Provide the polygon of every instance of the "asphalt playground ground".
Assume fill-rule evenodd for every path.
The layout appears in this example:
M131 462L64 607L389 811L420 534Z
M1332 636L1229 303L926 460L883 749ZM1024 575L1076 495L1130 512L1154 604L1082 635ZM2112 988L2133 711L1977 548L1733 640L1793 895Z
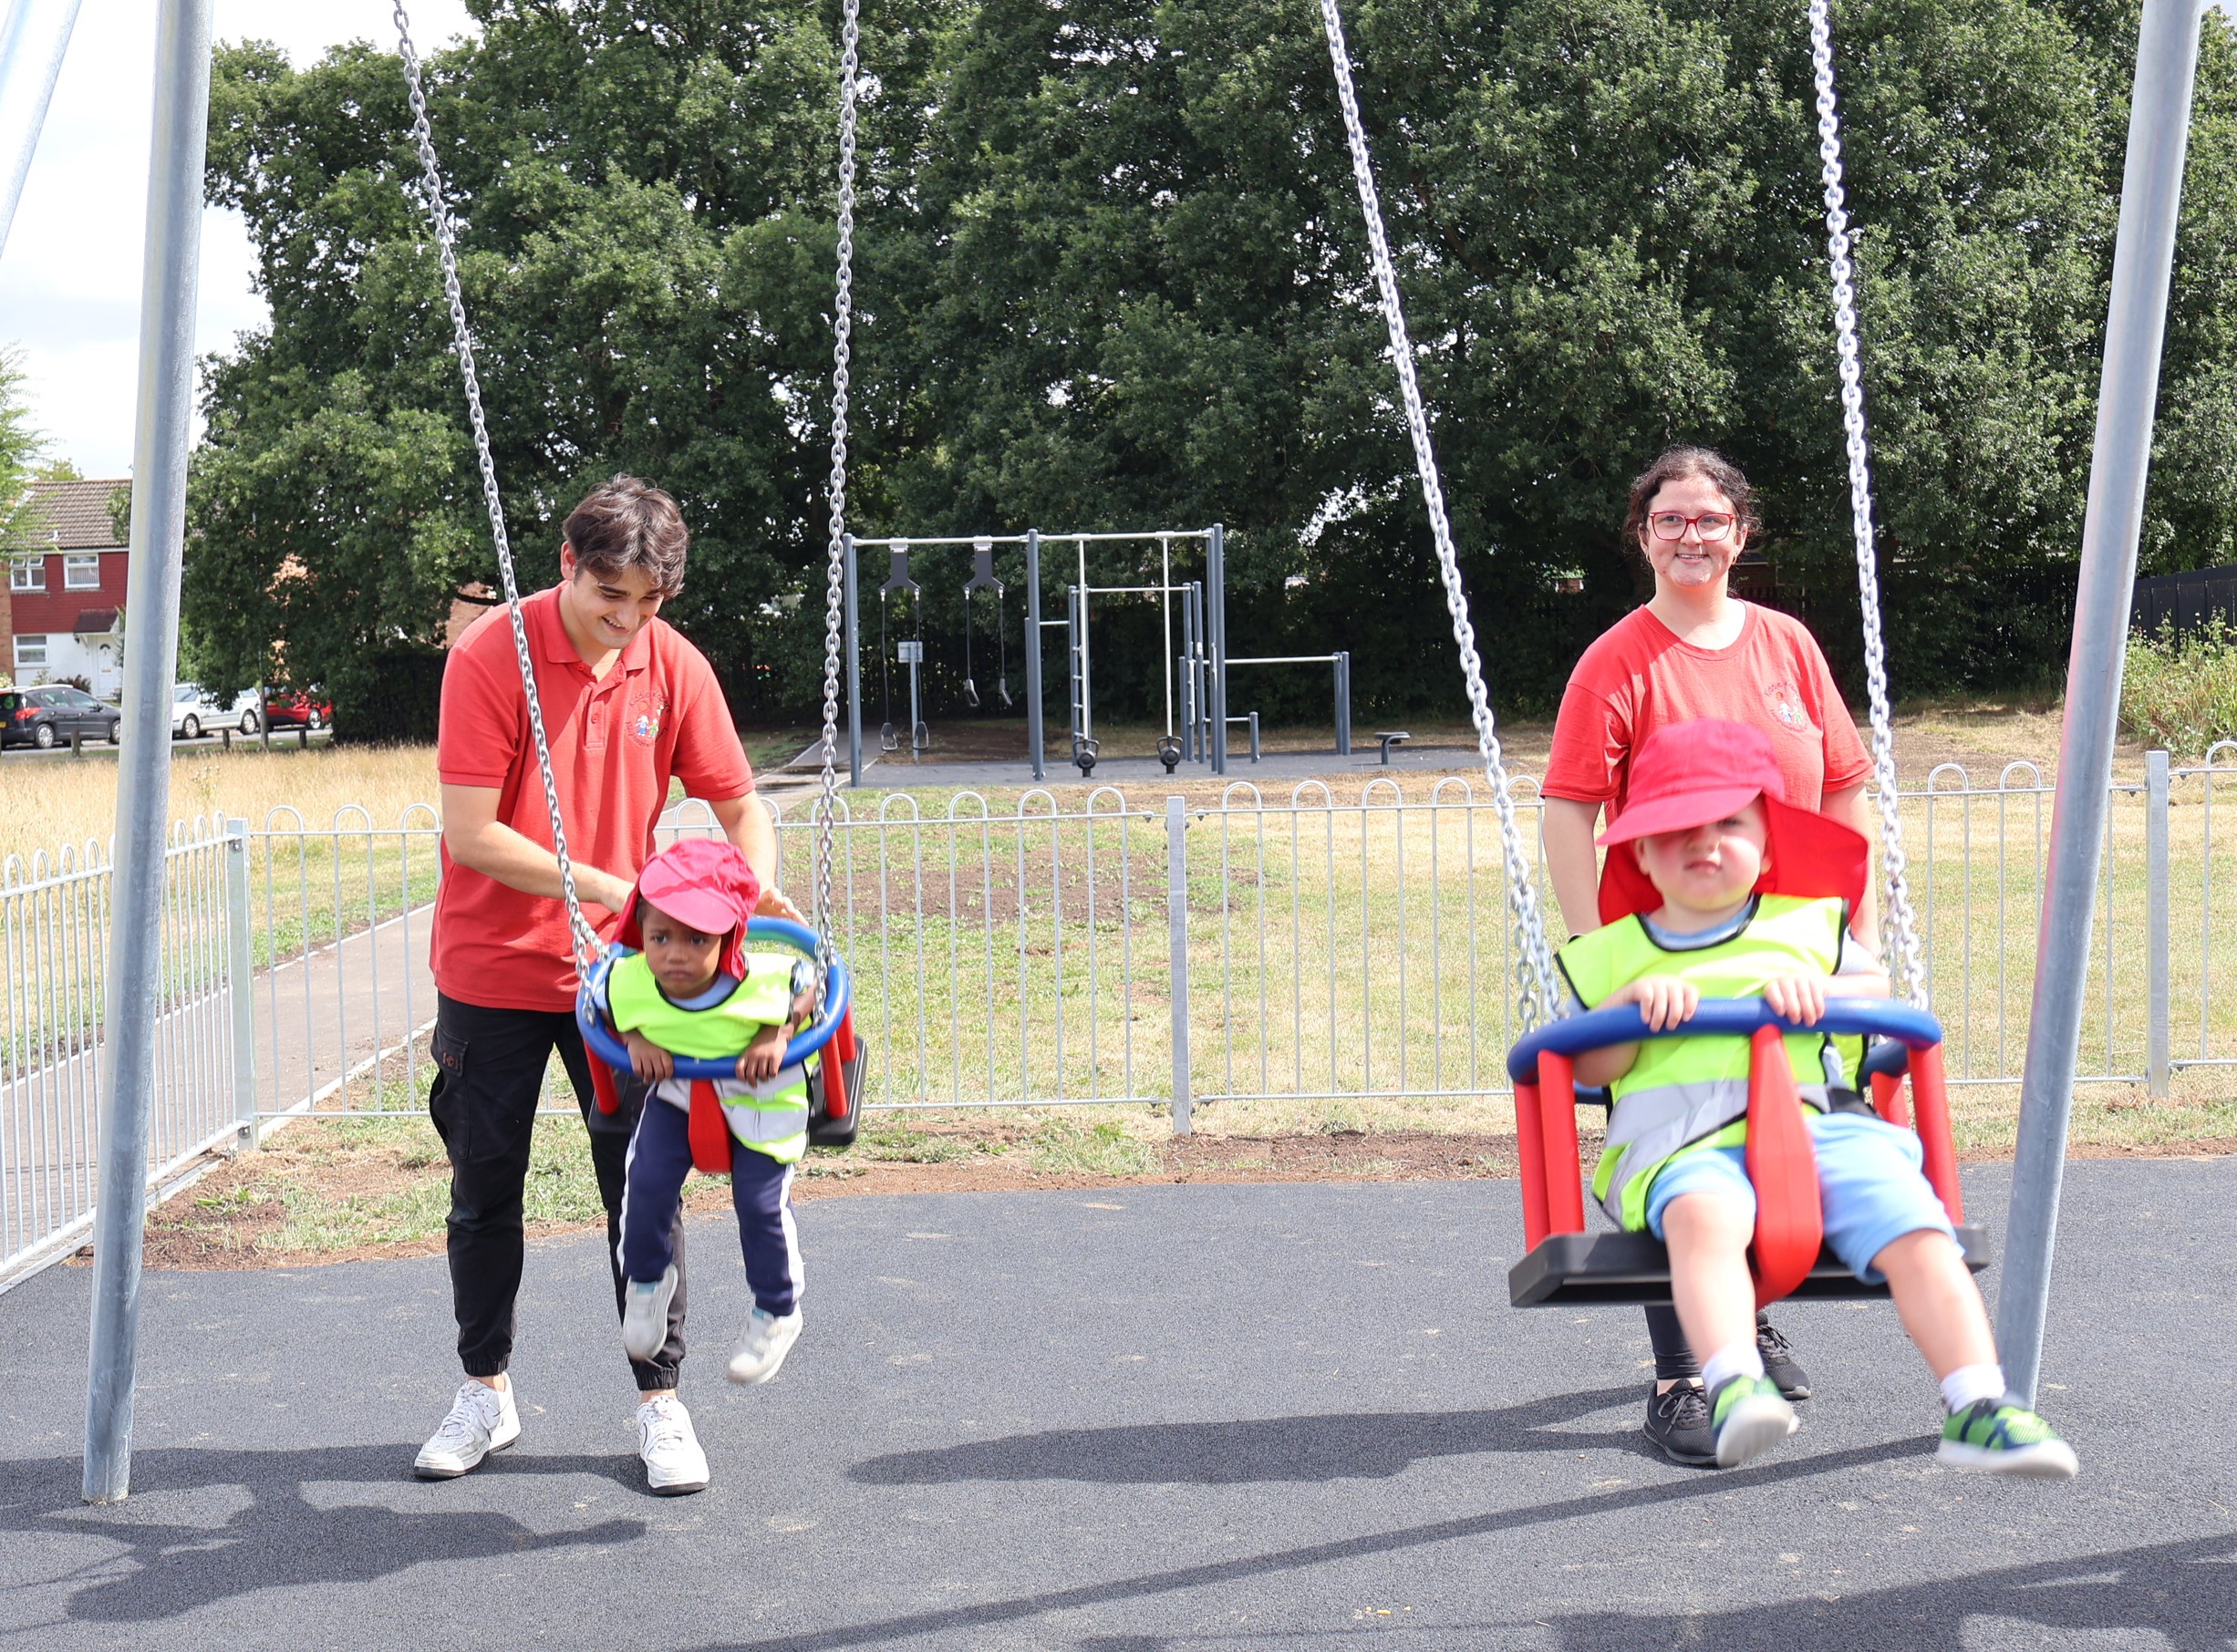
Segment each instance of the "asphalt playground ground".
M703 1345L683 1380L715 1477L705 1494L665 1501L644 1493L600 1247L587 1235L533 1247L521 1306L522 1442L461 1482L418 1483L408 1464L455 1387L445 1269L440 1257L286 1272L148 1275L131 1499L105 1510L78 1501L89 1269L54 1269L0 1299L0 1647L604 1647L654 1648L1046 1647L1118 1652L1738 1647L2226 1651L2237 1643L2237 1462L2230 1399L2237 1359L2237 1161L2077 1162L2068 1173L2043 1401L2084 1460L2074 1484L2006 1483L1938 1470L1930 1454L1935 1392L1885 1304L1789 1306L1778 1315L1817 1381L1799 1436L1749 1470L1720 1474L1667 1465L1641 1436L1646 1343L1636 1309L1511 1311L1503 1284L1519 1234L1514 1182L1212 1186L831 1199L803 1206L808 1331L775 1383L743 1391L720 1381L718 1360L747 1304L731 1233L711 1219L695 1231L694 1319ZM1992 1166L1968 1177L1973 1209L2000 1228L2005 1177Z

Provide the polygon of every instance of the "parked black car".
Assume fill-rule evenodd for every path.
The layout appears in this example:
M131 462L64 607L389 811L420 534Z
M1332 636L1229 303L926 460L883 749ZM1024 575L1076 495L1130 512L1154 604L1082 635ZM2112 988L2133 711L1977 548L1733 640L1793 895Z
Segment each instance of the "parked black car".
M76 735L104 738L112 746L119 741L121 710L72 687L52 685L0 691L0 746L28 745L46 749L68 741Z

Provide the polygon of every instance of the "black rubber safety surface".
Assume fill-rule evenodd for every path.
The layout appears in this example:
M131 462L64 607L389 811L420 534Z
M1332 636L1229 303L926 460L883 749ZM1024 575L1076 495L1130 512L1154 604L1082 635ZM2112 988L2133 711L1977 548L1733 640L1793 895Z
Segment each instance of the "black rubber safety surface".
M2237 1447L2229 1420L2237 1351L2237 1161L2077 1163L2068 1177L2043 1405L2081 1452L2084 1478L2069 1485L1994 1482L1934 1465L1935 1390L1884 1303L1797 1303L1777 1314L1816 1383L1800 1434L1759 1463L1729 1474L1671 1466L1642 1438L1646 1338L1635 1308L1511 1310L1505 1295L1520 1229L1515 1183L1204 1186L844 1199L803 1206L807 1332L774 1384L734 1390L718 1374L747 1300L730 1235L714 1220L695 1232L697 1355L683 1382L715 1475L706 1494L660 1501L641 1491L627 1381L595 1239L534 1246L521 1306L521 1443L462 1481L418 1483L408 1465L455 1388L442 1260L147 1277L132 1498L96 1510L77 1500L89 1269L53 1270L0 1300L0 1647L118 1647L1082 1648L1082 1652L1476 1648L2226 1649L2237 1633ZM2004 1175L1968 1175L1971 1211L2002 1228Z

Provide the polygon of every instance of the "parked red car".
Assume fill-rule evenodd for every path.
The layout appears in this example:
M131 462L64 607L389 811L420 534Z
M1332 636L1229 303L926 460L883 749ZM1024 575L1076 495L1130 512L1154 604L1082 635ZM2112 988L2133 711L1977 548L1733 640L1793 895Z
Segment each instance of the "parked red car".
M303 726L315 732L330 725L332 710L330 702L315 698L308 693L269 689L266 700L266 720L270 727L276 728Z

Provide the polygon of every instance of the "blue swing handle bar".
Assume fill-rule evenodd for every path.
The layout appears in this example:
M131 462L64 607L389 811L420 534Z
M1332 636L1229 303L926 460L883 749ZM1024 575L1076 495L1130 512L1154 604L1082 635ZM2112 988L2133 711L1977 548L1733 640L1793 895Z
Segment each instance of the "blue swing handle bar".
M827 967L823 1008L814 1021L789 1041L782 1058L785 1066L794 1065L823 1048L849 1012L852 980L844 964L834 955ZM632 1066L627 1046L596 1012L592 991L614 963L628 954L617 947L595 967L578 996L575 1013L578 1025L591 1051L616 1071L628 1071ZM748 941L774 941L803 955L814 955L820 938L808 926L782 918L755 917L747 925ZM674 1076L687 1079L717 1079L736 1078L736 1058L676 1058Z
M1571 1057L1603 1048L1651 1038L1704 1035L1747 1038L1765 1026L1796 1032L1820 1031L1841 1035L1872 1035L1894 1040L1911 1049L1939 1045L1943 1032L1933 1016L1910 1006L1883 999L1829 998L1821 1020L1803 1026L1786 1021L1760 998L1703 999L1691 1019L1659 1032L1649 1029L1637 1005L1595 1010L1548 1024L1525 1036L1509 1050L1507 1064L1511 1081L1537 1084L1539 1055L1548 1053Z

